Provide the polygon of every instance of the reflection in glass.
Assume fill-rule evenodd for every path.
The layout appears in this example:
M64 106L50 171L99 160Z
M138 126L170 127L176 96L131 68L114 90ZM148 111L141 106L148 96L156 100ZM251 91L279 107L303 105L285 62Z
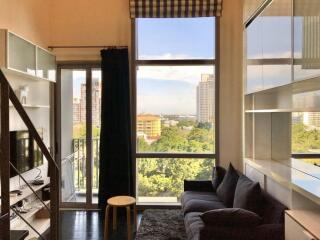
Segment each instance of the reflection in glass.
M137 160L137 178L138 202L175 203L179 202L181 194L183 191L183 183L185 179L194 180L207 180L211 179L212 168L215 163L214 159L197 159L159 158L141 158Z
M250 93L264 89L263 88L263 78L262 73L263 75L263 69L262 65L247 65L247 76L246 89L246 93Z
M262 38L262 36L261 17L258 17L250 24L246 30L247 36L247 59L262 59L263 57Z
M211 17L207 18L180 18L138 19L137 24L138 55L138 59L184 59L215 59L215 18Z
M291 65L263 65L263 84L265 89L279 86L287 84L291 82Z
M292 153L320 153L320 112L293 112L292 115Z
M318 76L320 75L320 44L319 46L320 38L320 1L302 0L295 0L294 3L294 66L294 80L301 80Z
M49 53L40 48L37 48L37 76L40 77L52 80L55 80L56 78L56 59L54 55L52 55Z
M137 72L137 151L142 152L181 152L214 153L214 143L215 99L215 82L214 67L210 65L205 66L141 66Z

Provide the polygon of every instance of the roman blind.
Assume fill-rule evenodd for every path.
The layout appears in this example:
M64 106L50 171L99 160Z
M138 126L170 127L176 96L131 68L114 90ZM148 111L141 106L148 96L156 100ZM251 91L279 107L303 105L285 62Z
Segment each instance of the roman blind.
M178 18L201 17L206 17L221 16L222 8L222 0L130 0L130 14L131 18Z

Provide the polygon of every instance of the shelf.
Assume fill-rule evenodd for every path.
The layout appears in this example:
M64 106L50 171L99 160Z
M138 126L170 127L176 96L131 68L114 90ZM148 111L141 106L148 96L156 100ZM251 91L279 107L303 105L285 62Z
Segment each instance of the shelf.
M260 160L245 158L245 163L253 167L265 175L287 188L292 189L320 205L320 179L293 168L279 161L271 160Z
M25 108L45 108L49 109L51 107L48 105L37 105L27 104L23 104L21 105ZM14 106L11 104L9 104L9 107L13 108Z
M41 81L55 83L56 81L43 78L33 75L17 70L12 69L3 67L1 67L1 69L4 74L7 78L7 75L11 75L19 77L21 77L25 80L36 81ZM10 79L9 77L8 79Z
M50 227L50 218L36 218L31 222L30 223L32 226L34 228L41 234L45 233ZM27 225L25 224L21 224L16 230L25 230L29 231L29 234L26 239L27 240L35 238L38 239L39 236Z
M43 210L47 211L47 210L41 202L40 200L37 200L27 205L33 206L32 207L29 212L25 213L20 213L22 217L28 221L29 220L36 215L39 211ZM23 221L18 217L11 222L12 227L18 225L20 221ZM45 205L49 207L50 205L50 200L46 201L44 201Z
M300 109L261 109L249 110L245 110L245 113L278 113L285 112L283 113L298 112L319 112L320 110L320 109L307 109L309 108L302 109L298 108Z
M29 234L29 231L25 230L10 230L10 240L22 240L26 238Z
M280 90L286 89L290 89L292 93L292 94L296 94L305 92L314 91L320 90L320 76L316 76L318 77L307 78L309 79L303 79L291 82L290 83L279 86L266 89L259 90L254 92L246 93L245 96L249 96L257 94L271 93L276 92Z
M26 187L26 188L22 190L22 195L21 195L14 197L10 197L10 206L14 205L20 201L32 195L33 194L32 190L29 189L29 187ZM50 178L46 178L45 180L44 178L44 184L37 186L30 185L32 186L34 191L36 192L40 190L44 187L50 184Z

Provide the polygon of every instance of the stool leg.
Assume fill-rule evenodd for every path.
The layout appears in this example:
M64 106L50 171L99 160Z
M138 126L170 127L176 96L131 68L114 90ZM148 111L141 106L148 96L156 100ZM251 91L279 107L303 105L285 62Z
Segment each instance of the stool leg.
M132 233L131 232L131 219L130 210L130 206L128 206L126 207L127 215L127 228L128 240L131 240Z
M117 228L117 207L113 207L113 230L114 232Z
M136 231L138 227L137 224L137 215L136 204L134 204L134 223L135 229Z
M104 236L104 240L108 240L108 219L110 206L108 205L107 205L105 213L105 221Z

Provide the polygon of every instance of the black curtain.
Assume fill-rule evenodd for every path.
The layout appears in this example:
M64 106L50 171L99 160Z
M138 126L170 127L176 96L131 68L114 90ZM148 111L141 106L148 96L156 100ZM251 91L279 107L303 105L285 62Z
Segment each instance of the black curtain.
M133 195L133 173L131 137L130 93L129 70L128 49L110 49L101 51L102 63L101 62L102 76L101 116L100 152L100 163L99 196L99 208L104 210L108 198L119 195Z

